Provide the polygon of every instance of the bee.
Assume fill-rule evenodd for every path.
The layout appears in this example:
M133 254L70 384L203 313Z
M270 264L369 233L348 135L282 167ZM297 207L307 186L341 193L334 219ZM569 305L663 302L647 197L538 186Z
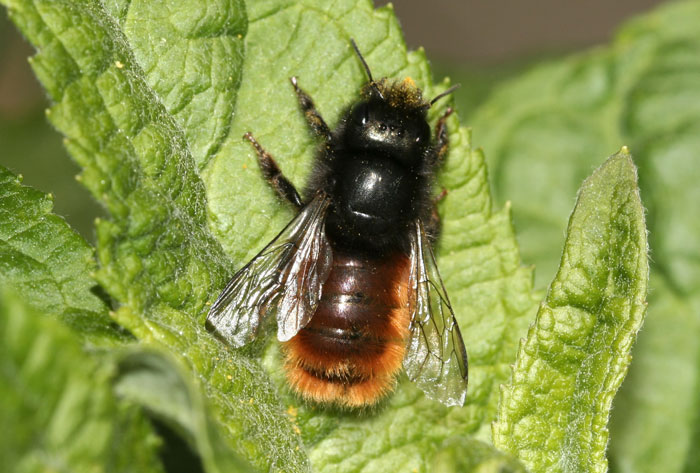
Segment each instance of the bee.
M427 102L411 79L392 81L386 78L375 81L354 40L350 41L369 78L359 101L350 107L332 131L316 109L311 97L300 88L295 77L290 79L301 109L311 129L324 145L320 147L303 199L272 158L249 132L243 135L255 148L262 174L278 195L298 209L296 217L256 256L234 275L210 310L206 322L208 329L233 347L242 347L260 335L263 319L275 313L278 339L281 343L287 380L294 391L307 400L351 408L373 406L393 390L402 367L413 382L430 398L451 406L462 406L467 392L468 364L463 340L436 264L429 235L436 234L439 224L431 191L435 172L448 148L446 120L453 110L448 109L437 122L434 140L427 119L427 110L439 99L452 92L455 86Z

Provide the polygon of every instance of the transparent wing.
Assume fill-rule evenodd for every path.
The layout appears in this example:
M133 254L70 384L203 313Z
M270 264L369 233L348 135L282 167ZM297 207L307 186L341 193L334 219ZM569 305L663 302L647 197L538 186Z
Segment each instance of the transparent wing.
M207 319L207 326L234 347L240 347L252 341L257 335L262 321L269 311L277 308L278 340L287 341L309 322L321 295L322 286L329 273L332 260L332 253L324 231L325 212L330 202L325 195L319 194L256 256L234 275L210 310Z
M441 402L449 406L463 406L467 390L468 368L467 356L461 334L439 273L433 252L421 222L416 220L411 246L411 259L412 267L409 284L415 294L411 309L412 313L409 342L403 364L409 378L430 398Z

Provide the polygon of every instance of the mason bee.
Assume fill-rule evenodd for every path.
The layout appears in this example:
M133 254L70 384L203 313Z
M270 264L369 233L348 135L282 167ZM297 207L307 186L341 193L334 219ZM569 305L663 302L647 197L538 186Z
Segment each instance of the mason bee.
M307 400L350 407L372 406L392 391L402 365L408 376L428 397L450 406L463 406L467 389L467 356L460 331L437 267L429 236L437 233L438 222L431 193L434 174L448 148L446 121L451 108L438 120L433 140L426 112L439 99L452 92L454 87L427 102L411 79L392 81L386 78L375 81L355 42L350 41L369 78L360 100L349 108L333 131L322 118L309 95L299 87L296 78L290 79L306 120L322 144L315 159L314 168L302 198L292 183L283 175L275 161L249 132L244 136L254 146L263 176L280 196L299 210L295 218L256 256L235 274L209 311L206 326L233 347L242 347L258 336L265 316L276 314L277 338L282 344L286 376L293 390Z

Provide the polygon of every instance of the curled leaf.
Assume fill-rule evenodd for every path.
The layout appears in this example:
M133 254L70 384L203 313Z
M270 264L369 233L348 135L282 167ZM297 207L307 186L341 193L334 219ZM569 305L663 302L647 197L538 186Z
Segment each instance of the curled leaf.
M624 149L607 161L584 182L568 227L567 238L559 270L527 336L519 348L511 383L503 388L498 418L493 427L494 446L517 455L531 471L607 472L606 450L608 437L607 425L613 397L625 376L630 360L630 351L645 315L648 278L647 242L643 210L638 192L636 171L628 152Z

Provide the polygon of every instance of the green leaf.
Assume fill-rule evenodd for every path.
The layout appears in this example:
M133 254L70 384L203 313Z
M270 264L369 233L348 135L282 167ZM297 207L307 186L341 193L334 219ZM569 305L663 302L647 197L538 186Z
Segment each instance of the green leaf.
M569 198L595 164L596 156L607 154L624 143L635 151L635 161L638 166L641 191L648 212L649 240L653 258L648 320L633 351L635 361L616 401L611 423L610 458L612 471L633 472L700 472L700 463L693 455L700 438L697 428L700 415L700 358L695 341L700 337L700 224L694 204L700 199L700 167L696 166L700 148L700 44L700 3L693 1L669 3L623 27L612 45L534 68L529 73L499 88L469 120L477 128L476 143L487 149L495 196L501 200L511 199L524 261L536 263L539 284L552 278L556 268Z
M457 436L449 439L442 444L439 451L435 456L429 471L433 473L473 472L484 473L526 473L527 471L519 461L487 444L472 439L468 437Z
M63 55L37 55L34 61L35 69L44 72L56 67L60 72L51 76L72 78L60 84L57 79L47 88L56 102L49 115L52 121L67 137L67 147L75 159L85 168L83 182L108 208L114 220L100 222L97 227L98 254L102 268L98 274L99 280L117 300L145 313L155 304L163 304L195 314L202 313L210 290L221 285L227 271L225 257L206 229L205 201L204 192L182 132L145 82L141 70L126 47L126 40L100 7L91 2L51 2L36 1L36 12L47 23L41 34L55 30L56 37L50 39L66 49ZM86 38L101 44L101 48L83 48Z
M228 2L204 2L200 5L190 2L179 2L144 0L130 2L127 9L119 10L124 15L121 25L139 65L144 72L146 81L182 129L191 154L200 169L217 152L228 132L233 118L237 91L240 84L244 51L243 39L246 33L247 23L243 0Z
M219 426L212 418L210 409L201 395L201 387L194 384L188 371L179 365L175 359L163 352L148 350L133 350L120 357L114 385L115 391L119 396L143 407L187 440L193 451L197 451L207 472L244 472L253 471L249 465L232 452L222 440L224 437ZM179 452L167 452L176 458Z
M107 357L84 352L79 338L60 324L37 311L4 288L0 296L0 422L3 427L0 439L0 470L8 472L71 472L80 471L103 472L163 472L157 456L158 441L144 416L133 406L115 399L110 388L113 366Z
M96 269L92 248L59 217L51 213L53 197L21 185L20 180L0 165L0 286L11 287L37 310L56 317L84 337L85 341L99 345L116 343L127 339L126 335L110 320L106 304L95 294L96 283L89 275Z
M55 103L48 116L66 136L66 146L83 169L82 181L95 196L105 204L113 219L97 223L98 255L101 266L96 277L122 307L115 318L144 342L166 347L181 358L194 375L201 378L218 421L224 427L226 444L262 470L305 471L308 465L300 441L261 368L241 356L232 353L202 329L208 301L221 290L229 274L227 258L207 229L205 195L187 140L178 122L188 122L188 117L174 117L148 83L127 38L99 3L87 1L6 1L12 18L40 51L33 61L34 69ZM128 4L110 4L128 17ZM221 36L228 34L228 24L219 24Z
M518 456L531 471L607 472L606 450L608 435L607 426L612 400L626 373L630 360L630 351L645 314L648 277L646 230L635 169L627 150L613 156L584 182L568 226L566 243L559 270L539 311L535 322L519 349L511 383L503 389L498 421L494 425L494 445Z

